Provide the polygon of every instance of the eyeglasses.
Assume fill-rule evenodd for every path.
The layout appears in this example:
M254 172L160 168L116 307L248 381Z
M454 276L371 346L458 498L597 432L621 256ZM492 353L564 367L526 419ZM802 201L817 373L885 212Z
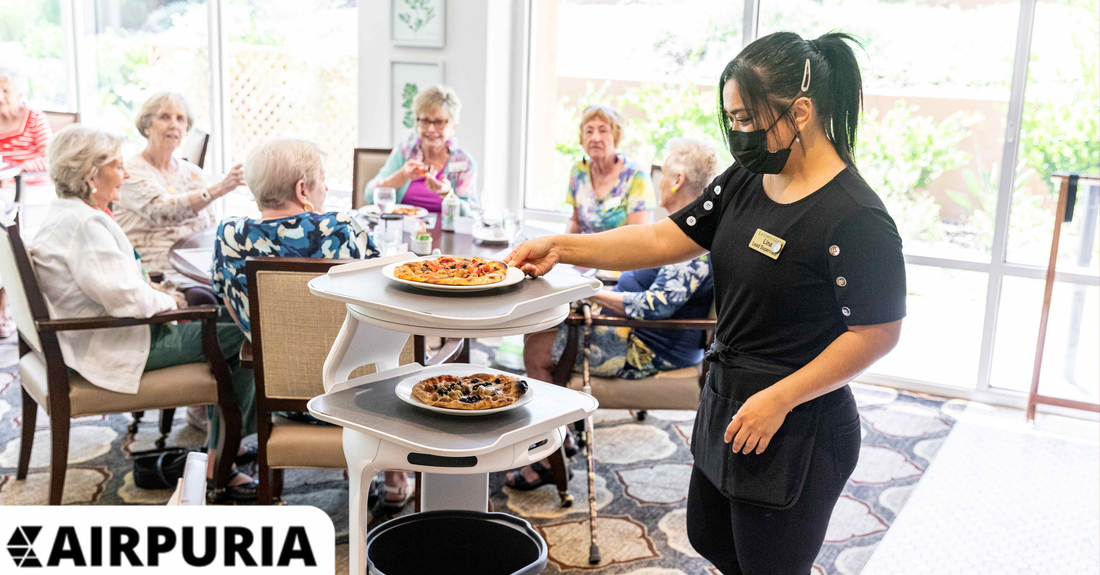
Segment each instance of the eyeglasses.
M448 120L446 119L431 120L422 118L418 118L417 121L421 128L427 128L430 126L436 128L437 130L441 130L448 124Z

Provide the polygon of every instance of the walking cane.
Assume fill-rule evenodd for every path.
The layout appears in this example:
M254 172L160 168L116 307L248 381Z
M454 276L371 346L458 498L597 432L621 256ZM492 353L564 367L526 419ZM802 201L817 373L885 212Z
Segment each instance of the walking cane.
M596 542L596 505L594 451L594 425L590 415L585 421L587 436L586 446L587 458L589 516L590 526L590 540L589 563L593 565L600 563L601 559L599 547ZM589 304L583 303L582 307L585 323L584 342L584 350L582 366L583 390L585 394L591 395L591 388L589 368L589 361L592 325L591 310Z

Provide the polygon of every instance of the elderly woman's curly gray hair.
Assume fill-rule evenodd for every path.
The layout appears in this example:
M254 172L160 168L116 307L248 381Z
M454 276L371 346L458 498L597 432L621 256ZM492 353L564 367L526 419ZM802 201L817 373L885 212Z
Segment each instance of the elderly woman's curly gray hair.
M718 175L719 159L714 147L702 141L688 138L674 138L669 141L667 146L668 152L666 159L668 170L666 177L673 177L681 172L685 177L685 183L682 189L694 195L698 195L709 182Z
M418 118L437 108L443 110L449 117L451 122L457 126L462 106L455 90L447 86L441 85L434 85L423 89L414 98L412 104L412 110Z
M308 141L299 139L279 139L266 142L252 151L248 156L243 167L245 179L260 209L279 209L296 198L296 186L298 181L303 181L308 189L313 189L322 179L324 157L318 145Z
M28 80L26 76L13 69L0 66L0 80L5 80L20 94L25 95L29 89Z
M92 192L91 180L97 176L101 168L116 159L121 159L123 138L103 131L78 124L73 124L62 129L55 134L48 145L47 152L49 174L55 185L56 194L62 198L74 198L88 201Z
M187 130L190 131L194 123L194 117L191 108L182 94L171 92L163 91L155 94L146 100L142 106L134 124L142 137L148 138L148 129L151 127L153 118L166 103L170 102L180 106L183 110L187 117Z

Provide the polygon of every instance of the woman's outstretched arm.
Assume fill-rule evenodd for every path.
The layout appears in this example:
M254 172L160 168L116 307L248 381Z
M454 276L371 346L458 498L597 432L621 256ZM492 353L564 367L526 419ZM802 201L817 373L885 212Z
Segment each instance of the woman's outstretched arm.
M657 223L646 225L630 225L597 234L582 235L572 234L542 237L520 244L506 257L506 263L536 277L548 273L557 262L599 269L622 271L662 266L691 259L703 254L707 251L685 235L671 219L665 219Z

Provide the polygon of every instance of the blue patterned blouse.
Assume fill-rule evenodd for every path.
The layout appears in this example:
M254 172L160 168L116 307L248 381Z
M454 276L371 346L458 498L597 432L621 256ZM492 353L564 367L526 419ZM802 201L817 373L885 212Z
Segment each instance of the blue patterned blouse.
M228 217L219 224L216 237L212 272L213 290L218 297L229 302L246 335L251 340L248 292L245 264L246 257L285 257L339 259L368 259L379 255L368 233L347 212L332 212L326 213L304 212L298 215L269 220L241 217Z

